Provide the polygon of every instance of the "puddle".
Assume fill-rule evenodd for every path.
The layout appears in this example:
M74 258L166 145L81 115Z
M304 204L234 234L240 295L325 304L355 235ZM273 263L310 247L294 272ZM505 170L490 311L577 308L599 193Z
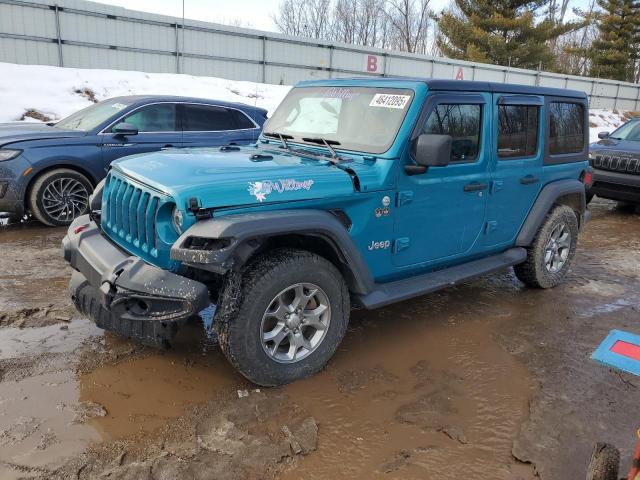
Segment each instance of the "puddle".
M34 356L46 353L66 353L71 352L77 348L87 339L92 336L103 335L103 331L95 326L92 322L86 319L80 319L67 324L59 324L38 328L4 328L0 329L0 360L27 356Z
M288 386L285 390L318 420L321 434L317 453L301 459L299 465L280 478L297 480L304 471L304 479L348 478L361 479L384 478L423 479L438 471L438 479L459 478L461 469L453 465L463 465L467 478L512 479L511 443L527 410L527 401L532 391L527 371L490 337L490 323L470 321L459 324L443 324L441 315L424 314L422 319L411 321L396 319L411 312L406 303L377 314L360 313L356 316L380 315L389 318L377 331L347 338L328 370L310 380Z
M79 377L80 392L79 399L83 401L95 402L103 406L107 412L107 416L91 418L91 423L101 434L104 439L113 439L141 431L149 432L165 424L168 419L176 417L183 413L189 406L212 399L217 395L233 390L244 381L228 365L222 354L213 352L205 356L185 355L177 351L161 355L155 355L140 359L97 369L92 372Z

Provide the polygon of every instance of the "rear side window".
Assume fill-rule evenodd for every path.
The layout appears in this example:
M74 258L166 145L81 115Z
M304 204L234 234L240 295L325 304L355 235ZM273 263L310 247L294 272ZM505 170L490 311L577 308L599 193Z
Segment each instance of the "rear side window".
M478 155L480 139L481 119L482 107L478 104L438 104L430 114L426 121L423 133L442 134L452 136L452 162L467 162L474 161Z
M583 151L584 145L584 108L582 104L563 102L549 102L549 116L550 120L549 129L549 151L551 155L559 154L578 153Z
M229 130L237 129L235 116L232 114L232 110L220 107L201 105L185 105L184 114L184 125L183 130L188 131L198 131L205 132Z
M538 140L539 106L509 105L499 105L498 116L498 158L518 158L536 155Z
M234 116L237 128L240 129L248 129L257 128L254 124L242 111L230 109L229 112Z
M176 131L176 105L169 103L163 103L161 104L154 104L143 107L137 110L133 113L125 117L122 121L137 127L139 132L172 132Z

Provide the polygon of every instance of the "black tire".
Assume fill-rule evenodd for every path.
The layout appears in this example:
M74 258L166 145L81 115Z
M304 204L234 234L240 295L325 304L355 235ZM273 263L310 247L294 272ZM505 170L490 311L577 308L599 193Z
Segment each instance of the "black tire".
M594 447L588 467L586 480L618 480L620 458L620 454L617 448L609 444L599 442Z
M635 211L639 204L637 203L625 201L617 201L616 205L616 209L619 211L626 213L635 213Z
M575 212L568 206L559 205L555 207L548 213L533 242L527 249L527 258L525 262L514 267L515 274L522 282L531 287L544 289L553 287L562 281L568 270L576 250L578 234L578 222ZM566 226L570 235L570 245L568 249L568 255L561 267L556 271L552 271L547 268L545 260L545 251L549 240L555 228L562 224Z
M89 180L85 176L78 172L70 169L62 168L48 171L37 177L30 190L28 200L28 207L35 218L42 223L49 226L69 226L75 218L89 212L89 207L88 196L93 191L93 186ZM86 203L83 208L70 210L64 209L60 217L52 216L47 210L47 200L44 196L47 188L61 181L67 181L73 180L83 187L86 192Z
M251 382L263 386L276 386L286 384L312 375L321 370L334 354L346 331L350 312L350 301L348 289L342 276L335 266L325 259L307 251L291 249L282 249L269 252L259 257L248 266L241 276L239 289L237 282L228 282L221 293L215 321L220 345L223 352L232 365ZM327 297L330 308L330 319L326 332L315 349L294 363L280 363L269 355L263 347L263 316L279 294L292 286L306 282L317 285Z

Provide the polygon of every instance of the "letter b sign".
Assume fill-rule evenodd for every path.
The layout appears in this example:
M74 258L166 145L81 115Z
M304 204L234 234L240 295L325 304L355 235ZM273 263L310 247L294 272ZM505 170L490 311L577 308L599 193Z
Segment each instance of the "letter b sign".
M379 69L381 65L380 58L379 56L366 54L365 57L365 71L369 73L379 73Z

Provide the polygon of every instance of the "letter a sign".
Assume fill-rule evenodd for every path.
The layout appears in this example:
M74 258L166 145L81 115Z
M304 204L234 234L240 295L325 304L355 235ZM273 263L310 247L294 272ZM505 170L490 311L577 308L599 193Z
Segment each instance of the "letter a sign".
M464 75L463 68L459 66L455 76L455 80L464 80Z

